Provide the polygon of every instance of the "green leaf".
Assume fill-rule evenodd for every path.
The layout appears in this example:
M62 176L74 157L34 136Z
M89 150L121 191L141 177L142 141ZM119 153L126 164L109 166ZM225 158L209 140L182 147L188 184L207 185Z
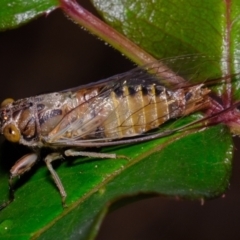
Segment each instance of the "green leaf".
M50 13L53 10L59 5L58 0L13 0L15 1L7 0L1 0L0 3L0 30L4 30L6 29L18 27L18 26L31 20L36 17L45 13L46 14Z
M213 75L213 69L216 68L216 62L210 63L199 76L203 79L214 78L217 74L218 78L224 74L239 73L240 71L239 57L240 41L240 24L239 15L240 3L236 0L231 2L214 0L209 1L205 0L202 1L194 0L190 2L174 0L167 1L161 0L154 1L130 0L126 1L118 0L111 1L103 0L92 0L93 4L108 24L157 58L160 59L167 57L181 56L187 54L202 54L219 59L218 64L218 70ZM232 88L234 101L240 99L239 76L235 79L231 79L233 83ZM223 95L225 90L224 86L218 90L219 95ZM198 62L194 61L193 65L197 66ZM190 63L189 68L193 67Z
M210 198L215 197L222 193L229 183L229 176L231 168L231 156L232 148L231 137L223 132L223 126L215 126L200 133L198 132L170 137L124 147L104 150L130 156L131 160L118 159L118 160L81 159L73 161L67 161L62 164L57 169L68 193L67 202L68 207L63 211L58 191L54 190L54 185L46 168L42 166L33 174L28 175L26 181L16 190L16 200L0 213L0 237L6 239L28 239L32 236L41 239L49 239L59 236L63 239L73 238L78 239L85 239L90 235L94 236L103 216L107 211L106 207L112 202L124 196L131 196L141 193L149 194L159 192L165 195L196 198ZM6 180L1 174L0 188L2 197L6 191ZM218 144L214 144L217 136L219 140Z
M213 0L210 1L206 0L200 1L194 0L190 2L174 0L167 1L161 0L154 1L130 0L126 1L118 0L111 1L103 0L92 0L92 2L99 12L109 24L133 41L147 50L153 55L159 58L165 57L176 56L187 54L205 53L208 55L222 55L226 47L223 39L226 33L226 26L227 22L226 15L229 6L223 1ZM233 2L237 5L237 0Z

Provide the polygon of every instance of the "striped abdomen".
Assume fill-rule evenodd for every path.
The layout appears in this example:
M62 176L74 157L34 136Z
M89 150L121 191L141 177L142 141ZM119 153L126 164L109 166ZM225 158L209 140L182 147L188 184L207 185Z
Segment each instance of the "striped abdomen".
M70 139L72 140L106 138L106 141L119 139L129 137L136 136L158 127L169 119L179 117L204 108L208 102L208 89L204 88L200 85L174 91L169 90L159 84L154 83L147 85L128 85L116 86L112 89L97 88L83 89L69 95L65 105L63 104L61 108L66 114L60 122L48 135L48 142L54 142L60 139Z
M106 138L122 138L141 134L157 127L168 120L170 116L169 113L169 97L166 88L152 84L148 86L144 87L142 85L132 86L124 86L111 92L109 98L114 110L107 118L102 125Z
M210 103L207 95L210 91L208 89L204 88L200 85L183 89L179 89L175 91L171 91L160 85L152 84L147 86L138 85L136 86L124 86L120 89L111 92L110 97L110 103L114 106L114 110L103 123L102 127L107 138L123 138L138 135L158 127L169 119L179 117L204 108Z

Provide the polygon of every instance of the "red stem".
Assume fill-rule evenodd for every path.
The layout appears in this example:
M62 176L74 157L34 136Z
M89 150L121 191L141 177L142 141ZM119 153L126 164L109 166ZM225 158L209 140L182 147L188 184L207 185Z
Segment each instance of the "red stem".
M225 14L226 22L225 37L224 41L225 40L223 48L224 52L223 53L224 55L227 59L227 75L230 75L231 71L230 62L231 57L230 50L230 42L231 24L231 1L227 0L225 0L226 8L226 16ZM224 105L227 108L231 106L232 96L232 89L231 78L227 78L226 81L226 85L224 97L223 99Z
M162 77L168 79L168 83L175 84L184 83L184 79L178 76L170 69L162 63L158 61L153 57L127 38L105 23L96 17L81 6L74 0L60 0L61 4L61 7L66 14L74 21L96 35L100 38L107 42L115 48L122 52L126 56L139 65L144 65L148 64L149 70Z
M156 62L156 59L128 39L124 36L92 14L81 6L74 0L60 0L61 7L66 14L75 22L79 24L105 41L115 48L119 50L126 56L139 65L143 65L152 62Z

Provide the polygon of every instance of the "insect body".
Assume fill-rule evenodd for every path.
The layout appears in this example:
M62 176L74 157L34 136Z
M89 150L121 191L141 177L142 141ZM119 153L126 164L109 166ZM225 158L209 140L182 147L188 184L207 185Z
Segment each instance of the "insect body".
M165 82L158 79L157 75L152 75L141 69L132 71L104 80L97 83L78 87L73 89L22 99L16 101L10 100L4 101L0 110L0 126L1 132L7 140L25 145L37 150L43 147L48 147L53 149L53 153L49 154L45 159L46 164L59 190L64 204L66 196L66 193L60 179L50 163L56 160L62 158L62 154L57 151L62 148L70 148L64 152L66 156L89 156L107 158L116 158L116 154L106 154L81 151L82 148L91 147L98 147L133 142L140 136L140 141L149 140L141 136L150 130L157 129L164 123L170 119L178 118L199 110L206 109L213 103L209 95L210 91L204 84L186 85L179 88L173 88L166 86ZM19 176L30 169L38 160L38 151L23 157L17 161L10 171L10 178L9 182L11 194L10 200L1 207L4 207L13 200L12 181L14 177Z

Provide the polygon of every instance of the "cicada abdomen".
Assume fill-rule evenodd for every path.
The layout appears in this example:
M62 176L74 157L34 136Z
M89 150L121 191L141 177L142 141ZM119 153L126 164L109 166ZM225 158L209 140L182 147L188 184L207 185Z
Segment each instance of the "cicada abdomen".
M170 119L176 118L190 113L197 110L205 108L208 103L208 99L207 95L209 91L206 89L199 86L186 89L180 89L176 91L171 91L160 85L154 84L146 85L124 86L120 89L111 92L110 97L110 103L114 106L115 110L111 116L103 122L102 126L106 137L109 138L125 138L140 135L158 127Z
M65 111L66 113L61 120L46 136L45 141L51 144L59 144L64 145L64 141L71 146L71 142L78 142L81 147L81 141L92 139L100 139L103 141L110 141L137 136L156 128L170 119L177 118L207 107L209 103L209 98L208 96L209 90L201 85L192 86L179 89L173 91L155 82L140 84L136 81L136 85L126 81L121 84L117 84L112 88L104 89L101 87L96 88L82 89L78 91L68 93L68 100L64 100L65 104L61 104L61 112ZM58 109L52 109L53 113ZM55 114L50 113L50 116Z

